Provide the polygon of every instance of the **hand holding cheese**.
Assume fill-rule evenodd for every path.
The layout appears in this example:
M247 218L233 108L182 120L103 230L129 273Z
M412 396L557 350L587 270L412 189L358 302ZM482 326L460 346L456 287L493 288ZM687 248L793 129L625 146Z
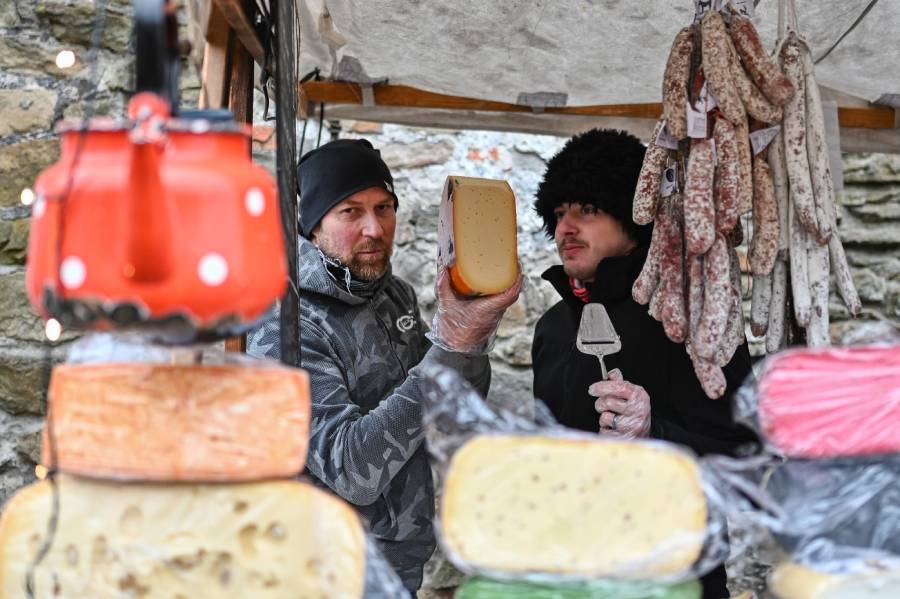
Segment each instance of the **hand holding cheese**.
M648 437L650 432L651 418L650 399L645 389L624 380L620 370L615 369L609 372L609 380L595 382L588 390L589 394L598 398L595 403L595 409L600 415L600 433L626 438Z
M495 332L506 309L517 300L522 284L523 278L520 270L509 288L497 294L475 298L466 298L457 293L452 287L447 269L442 269L437 278L435 293L437 300L437 308L429 337L435 344L448 350L463 353L483 353L489 350Z

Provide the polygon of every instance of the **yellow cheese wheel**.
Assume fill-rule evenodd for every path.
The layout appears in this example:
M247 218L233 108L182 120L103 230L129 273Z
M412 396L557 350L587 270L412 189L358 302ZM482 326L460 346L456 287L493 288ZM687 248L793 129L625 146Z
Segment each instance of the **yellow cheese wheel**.
M461 294L472 296L494 294L508 289L515 281L518 272L516 211L514 194L507 181L466 177L450 176L446 182L439 223L439 237L442 246L441 255L448 267L452 285Z
M59 526L50 549L35 571L35 598L119 599L127 596L148 599L294 599L300 597L320 599L360 599L364 590L365 540L361 523L353 509L336 498L312 486L293 481L235 484L192 484L168 485L100 482L59 475ZM49 481L41 481L18 492L7 505L0 520L0 599L22 599L27 570L45 538L53 494Z
M843 573L830 573L819 571L794 562L785 562L776 567L770 575L769 588L778 599L897 599L900 595L900 561L885 562L870 560L863 565Z
M701 554L706 531L707 505L697 464L689 455L656 443L528 436L476 436L455 452L447 473L440 514L442 538L450 554L480 570L516 573L530 571L597 577L643 578L686 572Z
M102 478L167 481L241 481L294 476L304 468L308 443L310 410L308 375L302 370L269 366L253 367L137 363L113 364L70 364L57 366L52 373L49 395L51 425L45 428L42 461L49 466L55 461L47 433L52 429L56 461L61 471Z

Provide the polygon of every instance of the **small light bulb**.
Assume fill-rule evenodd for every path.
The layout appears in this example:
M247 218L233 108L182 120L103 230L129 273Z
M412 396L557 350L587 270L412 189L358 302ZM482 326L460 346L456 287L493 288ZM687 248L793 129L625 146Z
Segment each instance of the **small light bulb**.
M61 69L65 69L70 68L75 65L76 59L75 53L70 50L61 50L56 57L56 66Z
M51 318L46 322L45 329L45 334L48 340L52 342L57 341L60 337L62 332L62 328L59 322L55 319Z
M20 196L20 200L22 204L28 206L32 205L35 199L35 195L32 189L26 188L22 190Z
M39 480L44 480L48 474L48 470L45 466L41 464L37 464L34 469L36 478Z

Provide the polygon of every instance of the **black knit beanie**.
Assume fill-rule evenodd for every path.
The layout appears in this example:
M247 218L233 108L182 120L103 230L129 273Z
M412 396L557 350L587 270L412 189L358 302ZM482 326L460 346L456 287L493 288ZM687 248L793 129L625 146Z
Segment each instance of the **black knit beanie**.
M297 174L299 198L299 225L301 236L308 238L313 229L330 209L354 193L373 187L385 189L397 200L390 171L378 152L369 141L361 139L340 139L328 143L304 155L299 164Z
M652 233L652 225L639 226L634 223L632 217L632 204L646 148L637 138L627 132L607 129L593 129L575 136L548 162L546 171L537 191L534 209L544 222L544 229L549 237L553 238L556 226L555 209L564 203L576 203L593 205L617 220L631 238L641 245L648 244Z

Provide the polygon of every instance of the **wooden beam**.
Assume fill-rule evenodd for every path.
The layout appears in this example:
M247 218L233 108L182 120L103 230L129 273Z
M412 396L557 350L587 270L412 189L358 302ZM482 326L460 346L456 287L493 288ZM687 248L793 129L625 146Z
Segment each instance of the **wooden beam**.
M213 5L211 9L207 26L206 39L201 77L200 108L205 109L223 108L227 105L229 90L229 39L230 31L229 26L222 13Z
M260 66L265 67L265 49L256 34L255 30L247 16L241 0L214 0L215 5L219 9L230 26L234 31L246 50Z
M440 94L400 85L376 85L373 89L376 107L396 107L516 113L533 113L532 108L515 104ZM547 114L656 119L662 114L661 103L640 103L561 107L547 107L542 112ZM300 86L300 94L308 103L345 104L363 104L362 94L358 85L344 82L309 81ZM894 129L894 110L887 107L839 107L839 121L842 127L881 129Z

